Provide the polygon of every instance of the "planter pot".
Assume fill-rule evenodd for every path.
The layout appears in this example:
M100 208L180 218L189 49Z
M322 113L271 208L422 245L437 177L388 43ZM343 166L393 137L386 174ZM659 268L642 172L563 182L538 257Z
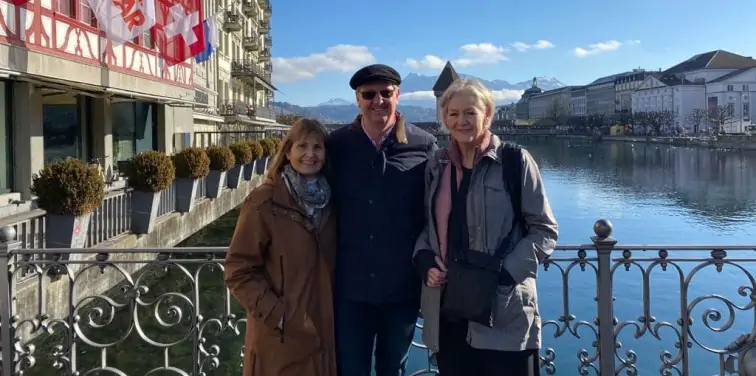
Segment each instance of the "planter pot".
M264 175L267 168L267 165L270 158L266 156L257 160L256 167L256 174L260 175Z
M48 214L46 216L46 229L45 240L47 248L86 248L89 231L91 212L80 216ZM48 270L48 274L52 276L66 273L66 268L61 265L53 266ZM69 253L63 253L59 256L61 261L67 261L70 255Z
M244 168L243 172L244 180L248 181L252 180L252 178L255 172L257 160L253 160L253 161L245 165Z
M244 175L245 165L241 164L237 164L227 172L227 187L231 189L238 189L241 183L244 178L243 173Z
M85 248L88 237L91 213L79 216L50 214L46 214L46 248Z
M206 178L206 196L209 198L217 198L219 197L226 182L226 171L210 170L209 174Z
M131 231L136 234L147 234L153 231L160 201L160 196L161 192L149 192L133 191L131 194Z
M176 198L176 212L185 213L191 212L195 202L197 193L199 180L197 179L180 178L175 180Z

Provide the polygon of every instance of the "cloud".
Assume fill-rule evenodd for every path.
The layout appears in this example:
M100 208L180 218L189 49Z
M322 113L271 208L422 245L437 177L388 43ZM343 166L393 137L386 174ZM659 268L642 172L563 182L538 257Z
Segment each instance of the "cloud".
M273 80L278 83L287 83L314 78L317 74L327 72L351 72L361 67L375 62L376 60L374 56L368 47L362 46L341 44L328 47L325 52L311 54L307 56L303 56L286 58L276 57L272 59L273 67Z
M575 57L581 58L606 52L616 51L617 50L624 45L635 45L640 44L640 40L629 40L624 43L616 40L609 40L587 45L589 46L575 48L573 52Z
M518 41L511 44L513 48L521 52L524 52L530 49L548 49L556 47L553 43L547 40L539 40L532 44L527 44L523 42Z
M508 103L519 100L523 93L523 90L514 90L505 89L501 90L496 90L492 91L496 99L497 103ZM435 100L435 97L433 91L418 91L414 92L406 93L401 93L400 99L409 100Z
M504 55L507 50L503 47L495 45L491 43L480 43L476 44L468 44L464 45L459 48L460 53L456 59L452 59L452 63L456 66L463 67L480 64L493 64L509 59ZM406 65L415 70L440 70L445 64L447 59L442 58L434 55L426 55L420 60L410 58L406 59Z

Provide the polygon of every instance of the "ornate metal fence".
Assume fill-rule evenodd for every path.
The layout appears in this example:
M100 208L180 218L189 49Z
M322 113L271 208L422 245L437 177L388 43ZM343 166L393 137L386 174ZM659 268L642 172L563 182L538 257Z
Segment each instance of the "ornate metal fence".
M0 344L2 375L57 375L113 374L124 375L175 374L179 375L240 374L246 315L222 283L224 248L120 249L22 249L13 227L0 228L0 259L9 266L0 270ZM596 222L591 243L583 245L560 245L544 263L539 278L540 305L543 321L542 374L570 375L660 374L665 375L756 375L756 246L618 245L611 235L611 223L601 220ZM412 350L412 375L436 374L418 334ZM628 298L632 286L639 290L640 298ZM623 342L645 341L633 349ZM698 293L704 287L713 287L715 293ZM661 293L661 303L652 297ZM630 275L628 285L620 281Z

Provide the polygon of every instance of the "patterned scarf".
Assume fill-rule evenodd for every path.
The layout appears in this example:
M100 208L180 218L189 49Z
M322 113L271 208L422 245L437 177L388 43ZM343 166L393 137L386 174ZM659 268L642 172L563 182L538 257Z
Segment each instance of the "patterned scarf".
M318 175L316 179L305 179L289 165L285 165L282 175L289 191L295 200L306 212L310 221L314 224L318 223L323 208L330 202L331 194L330 186L322 174Z

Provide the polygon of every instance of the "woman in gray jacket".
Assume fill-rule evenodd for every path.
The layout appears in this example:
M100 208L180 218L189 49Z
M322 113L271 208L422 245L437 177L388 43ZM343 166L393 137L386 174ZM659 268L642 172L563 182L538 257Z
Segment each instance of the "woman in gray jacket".
M421 309L424 320L423 341L434 354L440 372L445 376L468 375L484 376L491 375L531 376L539 375L539 350L541 346L541 323L537 301L536 279L539 263L553 251L557 238L557 224L550 207L537 164L526 150L512 144L505 144L489 130L495 110L494 95L477 80L459 79L450 86L440 100L444 125L451 133L451 142L447 148L437 151L428 163L426 175L426 198L427 224L416 245L414 262L424 279L421 303Z

